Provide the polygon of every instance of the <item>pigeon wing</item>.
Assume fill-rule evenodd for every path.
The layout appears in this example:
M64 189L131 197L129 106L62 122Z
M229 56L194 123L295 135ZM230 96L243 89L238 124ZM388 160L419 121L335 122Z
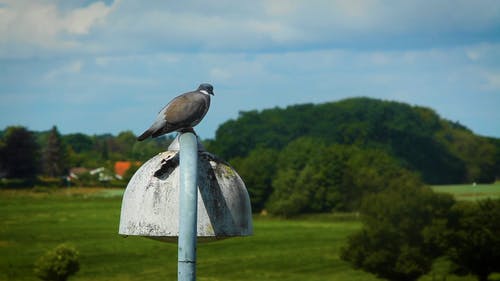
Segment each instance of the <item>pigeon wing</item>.
M166 128L164 127L167 127L167 123L164 117L165 117L164 111L165 112L167 108L167 106L166 106L159 112L155 120L149 129L148 129L142 134L138 137L138 140L141 141L151 136L155 137L162 133Z
M164 113L164 118L169 126L170 126L176 130L182 128L192 127L199 123L205 115L208 110L210 103L209 97L203 94L195 92L190 92L177 97L168 104Z
M149 129L146 130L142 135L138 137L138 140L143 140L151 136L156 137L179 129L192 127L198 124L206 114L210 105L210 96L196 92L189 92L176 97L165 106L158 114L154 122Z

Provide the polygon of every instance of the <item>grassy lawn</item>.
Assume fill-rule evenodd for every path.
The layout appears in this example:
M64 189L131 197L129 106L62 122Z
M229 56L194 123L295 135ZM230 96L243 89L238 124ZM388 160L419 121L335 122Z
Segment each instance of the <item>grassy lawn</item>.
M28 191L0 191L0 280L37 280L33 273L33 262L42 254L60 243L69 242L76 246L80 253L81 270L69 280L177 280L177 244L170 244L137 237L124 238L117 235L121 202L121 191L96 189L72 189L59 191L52 193L35 193ZM339 250L348 235L362 226L355 216L322 215L315 217L306 217L288 221L266 218L255 218L254 223L254 237L238 238L198 245L198 263L197 268L198 280L378 280L374 277L362 271L355 270L339 259Z
M492 184L478 184L474 186L473 184L451 185L444 185L432 186L433 190L437 192L441 192L450 193L458 200L477 200L489 198L500 198L500 182Z
M26 191L0 190L0 280L38 280L33 273L33 265L36 259L46 251L65 241L72 244L80 251L80 271L69 280L177 280L177 245L136 237L123 238L117 234L118 228L122 190L91 188L72 188L49 193ZM356 214L323 214L303 216L293 220L282 220L265 217L254 217L254 236L230 239L198 245L197 280L285 280L289 281L342 280L380 280L372 275L355 269L339 259L339 251L349 235L360 228L361 224ZM459 281L476 280L471 277L461 277L446 275L446 262L439 261L436 265L434 272L421 278L420 281L443 280L445 274L448 281Z

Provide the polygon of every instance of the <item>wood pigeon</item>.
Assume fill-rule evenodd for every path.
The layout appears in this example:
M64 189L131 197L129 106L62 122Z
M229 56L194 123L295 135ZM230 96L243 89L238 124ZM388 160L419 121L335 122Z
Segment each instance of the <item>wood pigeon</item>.
M165 106L158 114L156 119L149 129L137 138L140 141L144 140L149 137L156 137L175 131L193 131L193 127L197 125L204 117L208 110L210 105L210 95L214 95L213 90L213 86L206 83L204 83L199 85L198 89L194 91L185 93L176 97Z

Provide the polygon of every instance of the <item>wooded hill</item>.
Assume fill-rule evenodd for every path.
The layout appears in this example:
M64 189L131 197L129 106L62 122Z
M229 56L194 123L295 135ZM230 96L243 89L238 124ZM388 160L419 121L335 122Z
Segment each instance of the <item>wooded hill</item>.
M442 118L431 109L402 103L365 98L352 98L334 102L319 104L306 104L255 111L241 112L237 119L225 122L217 130L215 139L203 141L207 150L229 161L243 178L249 192L254 212L264 211L285 216L291 216L302 213L358 210L364 197L387 190L404 190L412 188L425 188L425 184L487 183L500 178L500 139L477 136L473 132L456 122L451 122ZM44 185L50 180L57 186L73 170L104 168L111 172L118 161L141 163L167 148L172 139L172 135L140 142L136 142L136 136L130 131L122 132L116 136L110 135L60 134L55 126L48 132L31 132L22 127L10 127L0 133L0 177L6 177L0 183L11 188L15 179L28 179L19 182L18 186L35 185ZM125 186L137 165L118 181L108 177L108 181L83 174L71 182L72 185Z
M482 182L491 182L500 176L500 140L476 135L470 130L457 122L452 122L442 118L433 109L403 103L366 98L350 98L341 101L318 104L307 104L295 105L284 108L276 108L259 111L242 111L237 119L225 122L217 130L215 139L208 142L208 149L226 159L244 158L251 154L252 150L265 148L280 151L294 140L304 137L320 140L327 144L354 145L361 148L381 150L394 157L406 169L417 172L427 184L440 184Z

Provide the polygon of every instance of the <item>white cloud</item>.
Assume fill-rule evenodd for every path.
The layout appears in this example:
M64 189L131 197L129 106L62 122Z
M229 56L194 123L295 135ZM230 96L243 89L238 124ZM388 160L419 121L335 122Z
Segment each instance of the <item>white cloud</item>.
M67 11L63 11L57 6L57 2L49 1L31 1L21 0L19 1L6 1L0 8L0 57L19 56L25 55L26 49L30 50L29 54L37 53L36 49L61 50L73 48L80 44L76 36L88 34L91 28L99 24L103 24L107 16L115 9L119 2L118 0L111 6L107 6L101 2L96 2L84 7L80 7Z
M51 70L44 75L44 79L46 80L50 80L55 79L61 76L63 76L69 74L79 74L84 64L82 61L77 60L63 65Z
M97 2L93 3L87 7L81 8L76 9L72 11L64 17L63 21L65 25L63 28L70 34L88 34L91 27L97 24L101 24L105 23L105 20L109 13L113 11L120 1L116 1L112 6L108 7L102 2Z
M65 2L19 0L6 2L0 8L0 57L39 55L44 52L69 50L102 56L112 53L134 53L197 50L223 52L284 51L310 49L340 48L403 47L407 49L420 44L429 47L436 47L456 41L476 44L482 40L493 40L491 31L500 28L500 2L491 0L471 1L444 0L440 1L402 1L389 4L380 0L358 0L266 1L262 0L236 4L232 1L207 1L188 0L181 3L157 1L149 1L147 5L136 1L120 0L108 5L98 1L79 8Z

